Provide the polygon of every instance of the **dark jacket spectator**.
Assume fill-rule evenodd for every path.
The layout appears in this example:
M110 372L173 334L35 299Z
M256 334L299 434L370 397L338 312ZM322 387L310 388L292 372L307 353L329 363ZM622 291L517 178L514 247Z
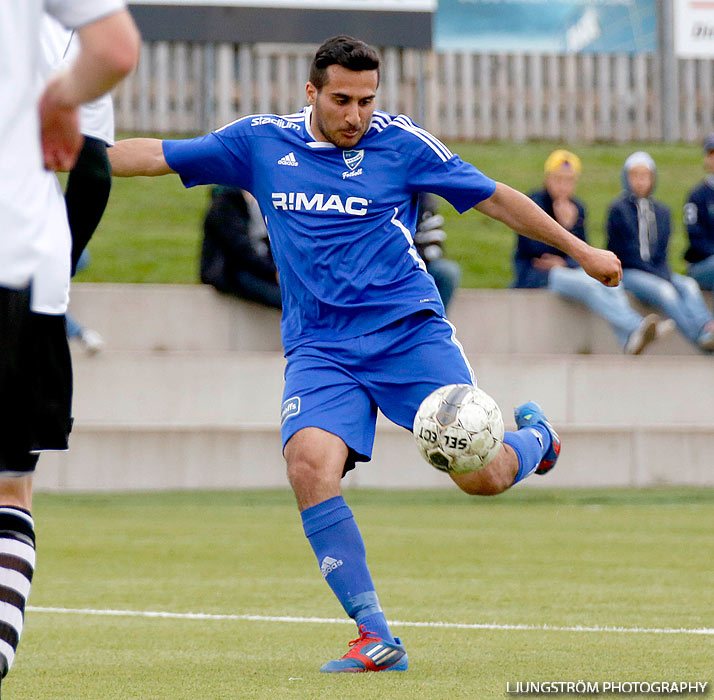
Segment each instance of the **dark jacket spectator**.
M548 286L549 270L534 268L533 261L545 255L557 255L565 260L565 266L572 268L579 267L578 263L572 258L561 251L542 242L518 235L514 259L514 271L515 277L513 286L517 288L543 288ZM582 202L572 195L571 200L576 207L578 214L576 222L569 231L582 240L586 240L585 227L585 208ZM540 206L549 216L556 218L553 209L553 199L544 187L529 194L530 198Z
M280 296L275 267L262 217L257 205L253 206L242 190L236 188L214 187L211 193L211 203L204 221L204 234L200 265L200 278L203 283L212 285L219 291L277 308L281 307Z
M714 255L714 174L710 174L689 193L684 211L684 220L689 240L689 246L684 256L686 261L690 263L696 263Z
M684 207L684 220L689 240L689 247L685 254L685 260L689 263L688 270L689 275L695 279L702 289L709 290L714 290L714 131L705 138L703 143L704 159L704 167L708 174L700 184L692 190Z

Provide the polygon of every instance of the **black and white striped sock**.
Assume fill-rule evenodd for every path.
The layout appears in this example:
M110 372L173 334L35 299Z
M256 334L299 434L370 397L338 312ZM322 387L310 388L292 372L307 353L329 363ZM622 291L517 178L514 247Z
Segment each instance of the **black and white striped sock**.
M0 509L0 678L4 677L12 665L22 631L23 626L25 605L29 595L35 564L35 546L34 523L30 513L20 508L3 505Z

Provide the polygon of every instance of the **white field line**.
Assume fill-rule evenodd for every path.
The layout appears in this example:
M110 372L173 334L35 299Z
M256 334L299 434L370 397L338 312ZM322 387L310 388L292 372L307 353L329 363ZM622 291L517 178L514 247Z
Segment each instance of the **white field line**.
M409 627L471 630L573 632L644 634L677 634L714 636L714 628L655 628L592 626L519 625L476 623L464 623L390 620L389 625L396 627ZM237 614L183 613L156 611L111 610L60 608L32 606L27 606L26 610L38 613L67 614L94 616L135 617L196 620L216 620L325 624L354 624L351 619L337 618L304 617Z

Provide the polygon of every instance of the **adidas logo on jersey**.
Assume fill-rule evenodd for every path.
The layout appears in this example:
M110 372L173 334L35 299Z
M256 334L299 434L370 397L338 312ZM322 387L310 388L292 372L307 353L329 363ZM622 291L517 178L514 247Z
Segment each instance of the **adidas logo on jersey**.
M322 559L321 565L321 573L326 579L327 575L338 568L343 565L343 560L337 560L331 557L327 556Z
M292 151L277 161L279 165L283 165L297 167L299 164L293 152Z

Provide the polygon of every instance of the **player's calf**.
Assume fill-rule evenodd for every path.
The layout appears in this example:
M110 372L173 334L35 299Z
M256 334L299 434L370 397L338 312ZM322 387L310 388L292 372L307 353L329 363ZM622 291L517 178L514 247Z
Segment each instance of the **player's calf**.
M505 444L489 464L481 470L465 474L450 474L451 477L461 490L470 495L494 496L502 493L512 486L519 468L518 458L514 450Z

